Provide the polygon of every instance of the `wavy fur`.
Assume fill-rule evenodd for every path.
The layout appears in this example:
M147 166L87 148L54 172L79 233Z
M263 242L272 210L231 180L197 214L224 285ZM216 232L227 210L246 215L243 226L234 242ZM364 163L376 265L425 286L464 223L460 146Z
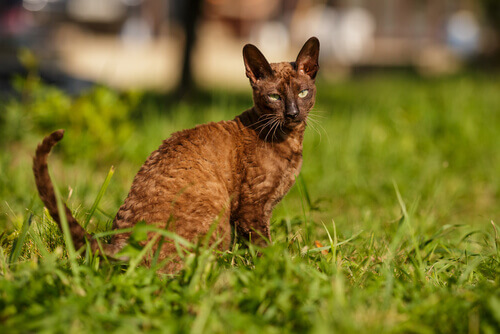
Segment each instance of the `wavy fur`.
M35 156L33 160L33 170L36 184L40 197L54 220L55 220L62 232L61 219L57 206L57 202L53 184L48 171L47 158L52 149L64 136L64 130L61 129L54 132L44 138L42 142L38 145ZM67 206L63 204L73 243L77 250L85 245L85 239L91 240L91 236L81 227Z

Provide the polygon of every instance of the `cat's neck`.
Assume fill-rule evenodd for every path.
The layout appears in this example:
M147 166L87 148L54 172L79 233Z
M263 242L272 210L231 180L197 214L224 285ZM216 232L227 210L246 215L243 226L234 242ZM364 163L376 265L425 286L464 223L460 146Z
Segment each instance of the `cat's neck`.
M305 123L301 123L292 128L282 127L270 125L266 125L266 123L261 116L262 115L255 106L247 110L235 118L246 128L251 131L261 140L271 143L281 143L290 140L302 142L305 129Z

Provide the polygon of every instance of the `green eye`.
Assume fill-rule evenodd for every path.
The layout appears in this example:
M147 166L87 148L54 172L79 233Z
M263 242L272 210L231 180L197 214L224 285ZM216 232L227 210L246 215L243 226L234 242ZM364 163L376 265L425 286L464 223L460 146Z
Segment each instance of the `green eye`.
M301 99L302 98L306 97L308 94L308 90L306 89L301 91L298 93L298 95Z
M276 101L281 100L281 98L279 94L269 94L268 96L271 101Z

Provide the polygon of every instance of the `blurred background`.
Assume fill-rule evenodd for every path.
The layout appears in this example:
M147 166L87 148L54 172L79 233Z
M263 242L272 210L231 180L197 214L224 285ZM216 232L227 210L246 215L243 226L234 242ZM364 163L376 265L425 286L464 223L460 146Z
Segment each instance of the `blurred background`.
M321 76L328 79L344 78L356 73L376 69L410 69L425 75L449 74L458 71L465 66L497 66L500 60L500 1L488 0L219 0L2 0L0 4L0 92L10 91L12 77L36 67L43 81L56 85L70 93L77 93L96 82L120 89L149 89L161 92L172 91L183 93L195 87L247 88L247 80L244 74L241 50L245 43L253 43L261 49L270 62L293 60L306 39L314 35L321 40Z
M500 93L500 0L132 0L0 0L0 247L3 227L9 232L5 235L13 241L31 212L45 229L42 207L35 190L31 168L32 155L40 138L58 128L67 129L64 141L55 147L50 163L53 176L77 217L86 217L112 164L117 167L112 182L91 223L91 231L105 228L125 198L135 174L151 151L173 132L207 122L231 119L253 104L241 50L246 43L256 44L270 62L293 61L307 38L317 36L321 43L318 99L308 118L308 132L304 139L304 164L297 184L274 211L272 230L280 236L301 230L324 235L323 223L334 222L346 237L365 229L367 240L391 240L401 221L401 205L396 194L399 190L419 231L434 236L437 227L463 224L491 229L491 222L500 222Z

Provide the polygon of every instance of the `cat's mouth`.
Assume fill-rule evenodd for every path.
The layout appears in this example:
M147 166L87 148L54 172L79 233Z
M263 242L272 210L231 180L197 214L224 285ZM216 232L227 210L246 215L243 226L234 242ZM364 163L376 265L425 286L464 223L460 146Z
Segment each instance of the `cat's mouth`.
M293 128L297 126L305 121L305 118L303 117L297 117L292 119L290 118L285 117L284 122L283 121L284 126L289 128Z

